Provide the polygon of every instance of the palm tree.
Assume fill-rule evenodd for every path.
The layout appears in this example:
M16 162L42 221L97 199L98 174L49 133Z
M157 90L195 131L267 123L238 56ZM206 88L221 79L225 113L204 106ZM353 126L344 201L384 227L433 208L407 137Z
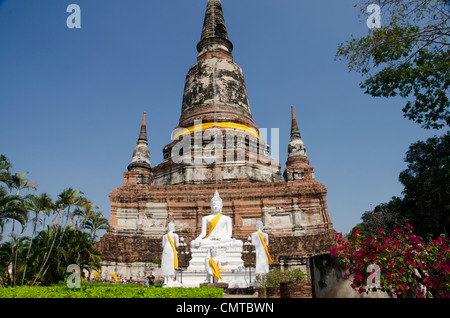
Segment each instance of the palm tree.
M58 255L62 256L64 259L60 262L65 265L72 264L77 264L80 266L81 270L85 269L90 273L92 269L96 270L100 269L101 254L94 248L94 244L90 241L90 237L89 233L85 233L79 230L70 228L67 234L64 238L64 245L63 252Z
M59 195L59 199L57 200L56 204L61 206L63 212L63 216L61 217L61 221L65 220L64 219L64 212L67 208L67 213L65 225L63 227L63 231L59 241L58 246L59 247L67 227L67 223L70 218L70 227L73 228L74 212L70 210L74 206L80 206L78 205L84 201L80 195L84 193L79 190L75 190L71 188L67 188Z
M66 269L69 264L78 264L82 270L85 269L89 271L100 269L101 254L94 248L94 244L90 242L90 234L73 228L68 227L63 236L62 243L59 247L55 246L49 258L43 271L38 273L34 280L33 284L37 281L36 277L39 277L39 282L52 283L56 283L66 277ZM50 247L54 234L49 226L48 230L42 231L37 235L35 244L33 244L32 259L36 255L40 263L44 254L49 255Z
M8 219L8 215L12 212L9 207L11 202L17 199L17 197L9 196L5 188L0 184L0 229L1 227L0 236L0 243L3 237L4 226ZM4 185L8 185L8 183L11 178L10 169L11 165L7 157L2 154L0 157L0 182L4 184Z
M50 248L47 252L40 269L31 286L33 286L40 277L45 275L47 271L49 266L47 264L49 260L53 250L56 240L58 236L59 229L62 228L62 233L61 233L59 242L56 247L56 250L58 250L61 244L66 231L67 225L68 220L71 214L71 207L78 204L82 198L78 196L83 192L71 188L67 188L57 196L59 197L55 203L55 206L57 213L53 221L53 237L52 242ZM58 219L58 224L55 223L57 217ZM66 218L66 221L63 219Z
M6 185L8 181L11 177L10 172L11 165L7 157L2 154L1 156L0 154L0 182L2 182Z
M31 211L35 213L35 217L33 219L33 231L29 243L27 254L25 260L25 265L22 277L21 285L23 285L27 269L28 262L33 240L36 234L37 225L39 221L39 216L42 212L45 215L49 215L54 205L50 196L46 193L43 193L38 196L31 194L26 197L26 204Z
M91 242L93 243L97 237L96 232L100 230L104 230L109 231L110 228L109 223L107 219L102 217L102 213L100 212L95 212L91 214L91 215L86 221L84 224L84 228L89 229L91 232Z
M67 208L66 223L67 226L67 222L70 218L70 226L73 227L73 224L74 214L70 212L72 207L78 205L82 200L80 196L78 195L83 194L81 191L72 189L73 188L67 188L58 196L59 198L56 203L60 205L61 207L64 212Z
M77 220L75 228L79 229L80 231L83 226L86 221L86 220L90 218L93 213L95 213L94 209L95 209L99 208L93 204L92 201L84 197L81 197L76 208L73 213L74 216L78 216L79 217Z
M4 188L0 187L0 229L1 227L0 236L0 243L3 238L4 225L10 220L15 220L20 222L23 227L26 221L22 209L19 209L21 197L17 195L9 195Z
M10 170L11 166L10 162L4 155L0 155L0 181L9 189L9 193L4 187L0 185L0 226L2 227L2 231L0 235L0 241L3 235L3 226L9 219L13 220L13 235L14 233L14 228L15 220L19 221L22 229L26 222L25 221L24 209L22 205L22 198L19 193L23 189L36 189L37 185L35 183L31 182L25 178L28 173L18 174L11 174ZM13 190L17 190L16 194L12 194Z
M53 248L55 242L55 238L57 233L54 231L54 227L47 226L47 230L43 230L37 235L35 239L35 243L31 252L31 258L33 265L34 272L33 275L34 278L31 284L32 287L43 275L41 275L47 262L49 261L51 252Z
M26 173L18 174L16 173L10 176L12 177L6 182L11 192L14 190L17 190L16 195L19 196L21 191L25 189L28 190L32 189L36 190L38 185L24 178L27 176L28 172L24 172ZM19 241L21 235L24 229L24 225L26 224L27 212L25 205L24 207L24 202L21 197L16 205L16 209L17 209L16 213L25 217L25 222L18 222L21 226L21 230L17 236L17 241ZM16 272L17 250L14 253L15 246L13 243L12 248L12 254L14 254L13 271L13 286L15 286L16 278L15 274ZM15 220L13 217L12 230L11 235L14 240L15 234Z

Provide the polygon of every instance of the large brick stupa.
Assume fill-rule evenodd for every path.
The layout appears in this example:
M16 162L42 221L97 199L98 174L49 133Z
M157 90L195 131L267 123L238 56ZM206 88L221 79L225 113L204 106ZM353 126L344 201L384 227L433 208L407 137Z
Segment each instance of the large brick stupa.
M291 112L292 124L285 172L281 173L281 165L271 158L269 144L260 138L260 130L253 121L242 69L234 63L232 54L233 46L228 36L220 0L208 0L201 38L197 46L197 63L190 68L186 77L180 120L172 133L173 141L163 148L163 161L155 167L151 167L146 127L145 113L136 147L124 178L124 184L110 193L111 213L110 223L112 231L104 235L97 246L104 255L103 265L106 275L111 272L135 279L143 279L157 264L162 252L161 240L170 221L175 223L177 232L188 243L200 233L202 217L211 213L210 201L217 189L223 201L223 213L233 219L233 237L245 241L254 230L258 219L264 223L264 230L270 237L269 250L274 261L273 266L298 266L311 255L329 252L336 234L327 210L327 188L315 180L314 171L309 162L292 107ZM189 258L182 261L186 267Z

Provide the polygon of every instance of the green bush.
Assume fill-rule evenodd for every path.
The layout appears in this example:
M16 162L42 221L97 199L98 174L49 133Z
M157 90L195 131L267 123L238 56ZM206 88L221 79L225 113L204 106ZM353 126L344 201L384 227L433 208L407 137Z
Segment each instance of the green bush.
M279 269L274 269L263 275L257 275L256 279L259 286L264 287L279 287L281 282L292 282L296 283L301 281L308 276L300 269L296 269L286 270L283 271Z
M151 288L141 287L131 284L82 284L81 288L75 288L71 289L64 285L42 286L38 286L30 287L28 286L0 288L0 298L223 298L223 290L220 288L203 287L199 288Z

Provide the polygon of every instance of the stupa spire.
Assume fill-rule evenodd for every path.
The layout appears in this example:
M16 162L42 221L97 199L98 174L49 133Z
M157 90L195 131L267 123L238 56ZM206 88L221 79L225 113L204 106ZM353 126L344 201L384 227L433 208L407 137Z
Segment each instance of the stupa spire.
M232 52L233 46L228 37L228 34L224 18L221 1L219 0L208 0L204 21L201 38L200 42L197 45L197 49L200 54L203 51L213 44L217 44L230 53Z
M137 143L139 144L139 142L143 142L147 144L148 144L147 136L146 125L146 112L143 113L143 118L141 126L139 138Z
M128 171L137 170L142 170L151 171L150 156L150 151L148 147L148 144L146 128L146 113L144 112L139 136L136 147L134 149L133 153L132 160L128 167Z
M293 106L291 106L291 125L290 142L288 148L288 158L297 157L305 157L306 159L306 153L305 146L302 140L295 115Z
M294 181L306 179L314 179L314 173L313 168L309 164L304 143L302 140L295 115L293 106L291 106L291 128L290 141L288 145L288 159L286 163L286 169L284 173L285 181Z
M292 105L291 107L291 131L290 135L291 139L296 138L301 138L300 132L298 126L295 115L294 111L294 107Z
M264 182L272 180L281 180L280 165L268 156L270 147L264 140L259 138L259 130L252 118L243 71L234 61L231 53L233 46L229 39L220 0L210 0L206 3L206 8L201 38L197 46L198 51L196 63L191 67L186 75L181 113L178 125L172 135L173 142L165 146L163 152L164 161L153 169L155 184L189 184L230 183L246 177L250 182ZM208 138L215 142L206 145L203 141ZM217 149L212 152L207 152L212 148ZM193 144L187 139L194 140ZM241 158L242 153L246 158ZM195 147L187 147L188 144Z

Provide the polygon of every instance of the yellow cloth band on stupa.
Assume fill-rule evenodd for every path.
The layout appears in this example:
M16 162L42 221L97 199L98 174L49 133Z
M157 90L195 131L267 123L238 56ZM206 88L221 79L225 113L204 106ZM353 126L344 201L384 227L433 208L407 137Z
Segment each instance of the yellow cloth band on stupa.
M204 123L186 128L182 129L176 133L173 137L173 140L177 139L179 136L191 133L195 131L202 131L211 128L215 127L220 128L228 128L241 130L249 133L253 135L259 139L259 135L257 131L253 128L243 125L231 122L216 122L214 123Z

